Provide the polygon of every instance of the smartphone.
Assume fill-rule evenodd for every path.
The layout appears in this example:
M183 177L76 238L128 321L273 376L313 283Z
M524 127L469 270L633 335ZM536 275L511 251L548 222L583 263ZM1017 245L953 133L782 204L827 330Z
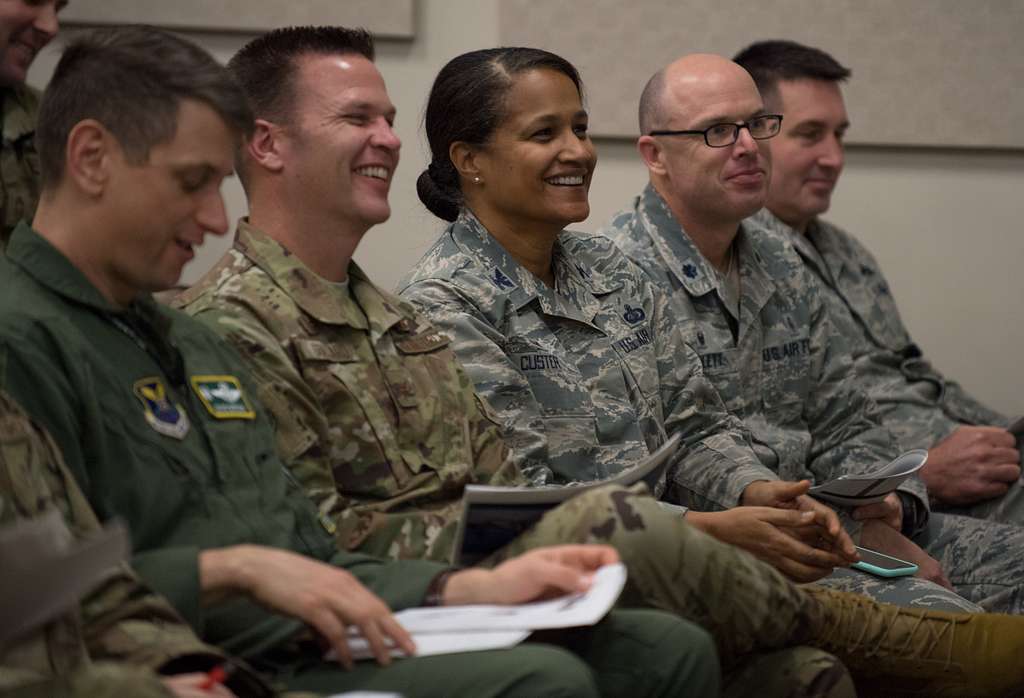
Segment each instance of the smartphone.
M861 560L851 565L851 567L874 575L887 578L914 575L918 570L918 566L910 562L857 546L856 548Z

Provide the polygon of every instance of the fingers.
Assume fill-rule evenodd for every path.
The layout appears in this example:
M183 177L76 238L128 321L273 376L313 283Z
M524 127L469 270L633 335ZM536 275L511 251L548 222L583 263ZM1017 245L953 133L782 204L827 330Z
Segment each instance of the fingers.
M985 473L986 477L991 481L1010 484L1020 479L1021 469L1019 465L1006 462L1006 464L986 468Z
M1012 433L1005 429L998 427L983 426L979 427L973 427L972 431L978 436L980 441L995 447L1012 448L1016 446L1016 438Z
M777 506L784 506L788 504L792 505L794 500L804 495L809 491L811 484L809 480L801 480L796 482L780 481L772 483Z
M351 670L354 665L348 643L348 638L345 625L340 620L329 608L325 607L310 615L307 621L328 643L335 652L339 661L347 670Z
M593 571L603 566L619 562L619 556L616 549L607 545L590 544L592 545L575 545L555 546L552 550L556 552L558 559L564 564L578 567L582 570Z
M402 650L408 656L412 656L416 654L416 647L411 635L397 620L393 615L390 614L380 619L379 623L382 631L385 635L393 640L396 646Z
M385 666L389 665L391 662L390 650L385 641L384 636L379 627L377 618L372 618L357 625L368 644L370 649L378 664Z
M552 560L542 560L531 570L535 583L539 583L546 593L551 590L567 593L574 593L586 591L592 582L592 575L582 573L579 569L561 562Z

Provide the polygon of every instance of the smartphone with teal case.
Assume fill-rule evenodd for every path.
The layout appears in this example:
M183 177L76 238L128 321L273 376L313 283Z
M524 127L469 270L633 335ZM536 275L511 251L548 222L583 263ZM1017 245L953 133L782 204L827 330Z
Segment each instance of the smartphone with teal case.
M918 570L918 566L913 563L857 546L857 551L861 560L855 563L851 567L874 575L887 578L914 575Z

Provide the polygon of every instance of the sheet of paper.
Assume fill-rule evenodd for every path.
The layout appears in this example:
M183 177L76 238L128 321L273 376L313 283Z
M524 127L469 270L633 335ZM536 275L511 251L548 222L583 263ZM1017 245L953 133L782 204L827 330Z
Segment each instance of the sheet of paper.
M73 541L59 513L55 510L42 517L18 522L0 531L0 558L3 562L3 572L0 576L0 625L0 645L12 640L75 607L82 596L93 588L128 555L128 535L122 524L114 522L93 536Z
M618 564L604 566L595 573L593 584L587 592L560 597L556 599L513 606L477 605L407 609L396 614L396 619L411 633L456 633L474 630L534 630L592 625L602 618L610 609L622 591L627 576L625 565Z
M464 631L457 633L440 633L412 634L417 651L416 656L422 656L501 649L514 646L526 639L531 634L530 630L504 630L502 631ZM349 646L355 660L373 659L368 643L360 635L349 640ZM404 656L401 651L393 649L390 654L394 657ZM332 651L327 658L333 660L335 657Z
M842 476L826 483L811 488L809 492L814 497L837 504L848 506L861 506L880 501L921 468L927 460L927 450L915 449L901 455L883 467L868 473Z
M395 618L412 634L419 656L510 647L522 641L534 630L592 625L605 616L620 595L627 577L627 571L622 563L602 567L595 573L592 585L585 593L567 595L551 600L511 606L481 605L413 608L396 613ZM351 627L352 636L349 643L355 658L366 659L371 657L367 642ZM335 660L333 650L324 656L329 660ZM392 656L402 656L397 651Z

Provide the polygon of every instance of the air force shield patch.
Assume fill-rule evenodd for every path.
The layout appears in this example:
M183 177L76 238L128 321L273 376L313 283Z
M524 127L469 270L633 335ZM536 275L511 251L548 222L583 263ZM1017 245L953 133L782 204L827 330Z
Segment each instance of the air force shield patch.
M172 403L162 382L159 377L150 377L137 380L133 386L133 391L143 405L144 410L143 414L146 421L154 430L163 435L177 439L183 439L190 429L190 423L186 412L180 405Z
M255 418L255 411L243 392L242 387L237 377L228 375L198 375L191 377L190 382L196 394L213 417L217 419L245 419L250 420Z

